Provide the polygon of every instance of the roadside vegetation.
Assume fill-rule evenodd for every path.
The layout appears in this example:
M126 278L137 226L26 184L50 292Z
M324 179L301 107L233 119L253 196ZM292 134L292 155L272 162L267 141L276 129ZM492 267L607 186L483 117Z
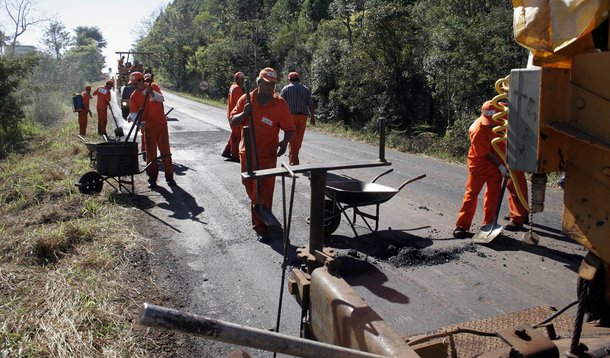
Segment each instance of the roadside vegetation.
M150 356L150 345L154 344L143 328L137 326L137 315L143 298L164 300L153 284L148 263L148 242L135 229L131 220L136 214L130 199L114 193L108 187L99 195L90 196L82 195L74 184L80 176L90 170L87 149L78 137L76 114L72 113L72 93L83 91L85 84L99 85L103 60L99 47L101 34L93 28L77 28L74 42L47 53L35 52L20 56L8 52L0 57L0 186L0 357L48 357ZM88 134L95 134L97 126L94 119L89 119ZM0 32L0 42L6 39Z
M281 72L281 86L287 83L287 74L291 71L299 71L303 83L311 88L317 108L317 122L324 128L336 129L355 137L366 137L373 134L380 118L386 118L389 135L388 144L407 151L463 160L468 148L467 129L480 112L481 103L494 96L494 82L510 73L510 69L524 67L528 52L514 42L512 32L512 7L509 2L460 0L293 0L259 1L235 0L230 1L208 0L198 2L175 0L141 25L137 50L157 52L154 65L158 79L171 88L201 96L200 81L205 80L210 84L203 97L224 100L234 72L242 70L252 84L261 67L272 66Z

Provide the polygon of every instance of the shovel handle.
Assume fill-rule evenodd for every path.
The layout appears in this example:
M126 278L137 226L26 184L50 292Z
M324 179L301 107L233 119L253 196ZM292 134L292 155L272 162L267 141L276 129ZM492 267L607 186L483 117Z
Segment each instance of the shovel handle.
M501 208L504 195L509 177L504 176L506 177L503 177L502 185L499 198L498 204L496 208L493 225L495 227L497 224L498 219Z

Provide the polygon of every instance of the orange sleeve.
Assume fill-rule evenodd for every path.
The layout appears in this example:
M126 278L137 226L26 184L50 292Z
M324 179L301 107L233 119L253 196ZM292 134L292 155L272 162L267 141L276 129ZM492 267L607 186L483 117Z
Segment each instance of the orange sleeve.
M93 93L93 95L98 95L99 92L98 91L99 87L95 89Z
M278 106L279 125L282 130L286 132L289 131L296 131L296 127L290 111L289 107L287 103L283 98L279 97L280 101L283 104Z
M139 112L142 107L143 103L142 94L138 91L136 90L131 94L130 99L130 112Z
M491 145L491 141L492 137L487 134L492 130L484 127L485 126L480 125L474 132L472 136L471 141L472 141L471 146L473 153L476 157L483 157L492 151Z

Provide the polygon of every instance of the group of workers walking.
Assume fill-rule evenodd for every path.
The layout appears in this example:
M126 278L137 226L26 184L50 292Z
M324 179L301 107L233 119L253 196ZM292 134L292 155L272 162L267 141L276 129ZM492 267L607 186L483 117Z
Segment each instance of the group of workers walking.
M233 75L234 80L229 89L227 103L227 118L232 130L221 156L240 162L241 172L247 172L247 162L255 163L255 170L276 168L277 158L288 151L289 165L300 165L299 154L304 135L308 115L311 125L315 124L314 106L310 89L300 83L300 75L296 72L290 72L287 77L289 82L278 94L275 89L280 76L273 68L267 67L260 71L256 80L256 88L249 93L244 90L245 76L240 70ZM486 186L484 202L483 225L493 224L496 208L499 204L503 177L510 177L509 172L498 153L493 150L491 141L498 136L492 129L498 125L492 117L501 110L488 101L483 104L480 115L469 128L470 146L467 159L468 173L465 192L453 236L460 239L468 237L476 210L479 192ZM159 170L157 160L161 159L165 172L165 179L170 186L176 185L173 175L168 129L163 106L164 98L159 86L153 82L151 74L134 71L129 76L129 84L134 85L136 89L131 96L129 121L135 121L140 114L143 143L146 148L147 173L150 188L155 188ZM271 212L275 182L275 178L271 176L255 180L241 179L251 203L252 227L261 239L265 237L267 228L257 208L258 204ZM509 191L509 223L504 229L515 231L523 228L523 224L528 222L528 211L519 199L515 186L519 187L523 197L527 200L527 185L523 171L513 171L512 179L508 179L507 187ZM93 92L97 97L98 134L106 134L107 116L106 110L110 104L110 94L114 84L111 80ZM86 134L87 114L92 115L89 106L92 88L88 85L82 93L84 109L78 111L80 134ZM255 147L246 151L243 132L252 125ZM250 161L246 161L246 153L257 156ZM279 130L284 132L283 138L279 141ZM502 141L499 150L506 150Z

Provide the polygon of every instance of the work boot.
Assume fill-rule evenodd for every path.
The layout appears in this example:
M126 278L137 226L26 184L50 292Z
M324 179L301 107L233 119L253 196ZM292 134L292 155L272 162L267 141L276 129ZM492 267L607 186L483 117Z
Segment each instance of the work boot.
M148 182L149 183L148 186L149 189L153 189L157 188L156 180L149 179Z
M172 178L166 178L166 181L167 183L170 187L177 186L177 185L176 181Z
M525 216L523 224L528 225L529 225L529 219L530 218L526 217ZM512 221L510 217L511 216L504 216L504 220L508 221Z
M504 229L508 231L519 231L523 229L523 224L517 223L513 221L511 221L506 225L504 225Z
M453 237L457 239L463 239L467 238L468 234L466 230L465 229L460 227L456 227L456 228L453 232Z

